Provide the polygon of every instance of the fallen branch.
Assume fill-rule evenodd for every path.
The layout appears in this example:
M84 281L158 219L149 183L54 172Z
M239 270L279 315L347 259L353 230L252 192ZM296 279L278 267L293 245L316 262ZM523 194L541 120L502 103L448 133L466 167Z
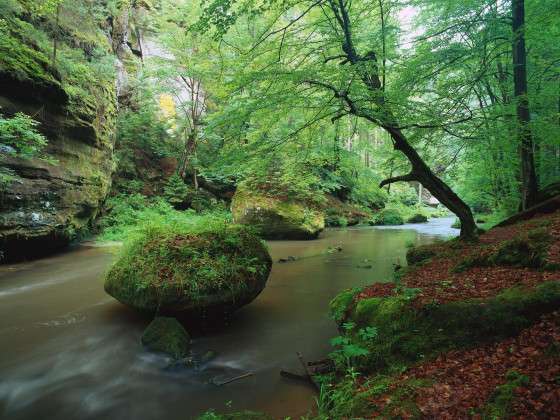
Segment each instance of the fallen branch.
M252 372L247 372L247 373L231 378L221 382L214 382L214 384L218 386L222 386L238 380L240 380L254 375L253 374Z

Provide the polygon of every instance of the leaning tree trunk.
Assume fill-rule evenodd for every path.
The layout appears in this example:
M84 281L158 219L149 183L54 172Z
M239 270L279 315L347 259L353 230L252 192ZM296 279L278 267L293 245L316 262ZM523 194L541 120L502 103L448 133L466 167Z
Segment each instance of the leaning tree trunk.
M410 173L406 175L390 178L381 183L381 187L400 181L418 181L435 197L450 210L457 215L461 222L461 237L467 238L475 236L477 232L476 224L469 206L460 199L445 182L436 176L408 141L406 137L399 128L389 106L385 100L384 85L379 74L379 68L376 55L373 50L363 55L358 53L353 41L350 16L348 12L349 2L342 0L328 0L329 6L334 15L336 21L340 27L343 40L341 47L345 57L343 64L348 63L356 68L360 79L370 93L372 102L376 104L383 111L384 116L381 118L360 109L357 105L348 95L348 91L342 91L320 82L314 82L322 86L326 86L335 92L335 96L346 102L349 113L362 117L384 128L391 136L395 149L403 153L410 162L412 169Z
M472 237L476 235L477 229L470 207L460 199L448 185L433 173L433 172L416 151L408 142L401 130L387 125L385 128L390 134L393 140L395 149L403 153L408 159L411 165L412 169L409 174L384 180L380 186L382 187L393 182L402 181L418 181L436 198L459 218L461 225L461 237L466 238Z
M536 199L538 192L538 185L534 160L533 139L530 124L531 119L530 114L528 96L526 64L526 55L524 29L525 22L524 15L524 0L512 0L512 26L514 39L513 40L513 59L514 93L516 100L516 107L519 145L521 162L521 181L522 211L536 203Z

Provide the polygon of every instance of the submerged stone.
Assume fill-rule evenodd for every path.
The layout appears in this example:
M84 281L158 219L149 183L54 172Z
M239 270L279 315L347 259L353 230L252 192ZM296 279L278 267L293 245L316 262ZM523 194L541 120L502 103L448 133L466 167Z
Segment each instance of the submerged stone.
M165 353L171 356L175 359L182 359L186 357L190 348L190 336L181 324L175 318L167 317L156 317L149 325L145 331L141 339L142 344L148 349L152 351Z

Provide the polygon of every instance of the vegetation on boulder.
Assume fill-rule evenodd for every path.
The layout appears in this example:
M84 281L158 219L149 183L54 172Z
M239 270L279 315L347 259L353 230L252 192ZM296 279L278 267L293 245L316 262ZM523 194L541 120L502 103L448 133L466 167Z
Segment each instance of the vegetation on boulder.
M230 226L217 224L213 226L200 226L200 231L182 231L175 228L151 226L125 246L120 257L106 275L105 290L119 301L137 310L150 313L177 313L196 318L223 318L254 299L264 288L271 268L272 262L264 243L248 228L237 225Z

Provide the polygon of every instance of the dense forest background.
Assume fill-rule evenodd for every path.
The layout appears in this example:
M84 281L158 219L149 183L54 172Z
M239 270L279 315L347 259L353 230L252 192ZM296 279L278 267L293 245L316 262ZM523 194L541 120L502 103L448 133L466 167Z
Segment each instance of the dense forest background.
M329 197L354 205L369 214L385 207L407 217L437 202L427 189L469 225L472 218L463 201L476 213L494 222L531 204L536 193L560 177L560 118L559 9L556 1L452 1L270 2L125 1L3 0L1 4L1 65L8 99L13 92L23 102L43 101L23 109L4 99L0 127L4 165L0 176L6 192L26 176L18 161L32 160L61 169L67 164L49 128L54 130L47 103L64 104L63 114L77 126L90 125L114 151L99 174L104 192L112 184L109 200L92 213L110 215L101 221L101 227L124 223L140 210L153 209L157 213L191 208L198 211L226 209L236 187L306 202L312 206L332 208ZM72 235L93 222L93 216L73 227ZM343 223L347 216L333 213L332 224ZM9 191L2 198L10 203Z

